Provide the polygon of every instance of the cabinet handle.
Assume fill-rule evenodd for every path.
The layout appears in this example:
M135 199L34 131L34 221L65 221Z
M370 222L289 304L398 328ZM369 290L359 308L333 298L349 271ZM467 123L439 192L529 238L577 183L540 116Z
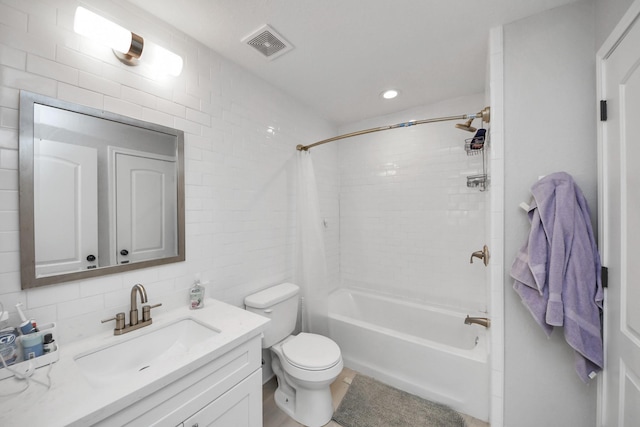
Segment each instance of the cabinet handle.
M128 250L124 249L120 251L120 254L123 256L127 256L129 254Z
M86 259L88 260L86 261L92 262L96 260L96 257L94 255L90 254L91 255L88 255Z

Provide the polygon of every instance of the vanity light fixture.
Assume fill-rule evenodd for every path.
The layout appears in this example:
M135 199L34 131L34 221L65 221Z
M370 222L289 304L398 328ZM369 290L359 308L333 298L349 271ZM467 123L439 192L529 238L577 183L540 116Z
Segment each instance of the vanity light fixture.
M182 57L150 41L145 41L143 37L128 30L113 22L82 7L77 7L74 22L74 31L97 42L113 49L114 53L119 60L127 65L133 66L137 65L142 61L152 68L174 76L180 75L183 65Z

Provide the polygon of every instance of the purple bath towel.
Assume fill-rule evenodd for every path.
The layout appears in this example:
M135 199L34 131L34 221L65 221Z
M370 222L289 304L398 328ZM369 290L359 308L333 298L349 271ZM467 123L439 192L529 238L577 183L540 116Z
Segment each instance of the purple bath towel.
M546 176L531 188L534 200L528 213L532 225L527 242L520 250L511 268L511 276L515 279L514 288L537 322L549 337L555 326L563 326L565 339L576 352L575 368L581 379L586 382L603 368L603 348L601 332L601 313L603 297L600 272L601 266L591 224L589 207L582 192L569 174L560 172Z

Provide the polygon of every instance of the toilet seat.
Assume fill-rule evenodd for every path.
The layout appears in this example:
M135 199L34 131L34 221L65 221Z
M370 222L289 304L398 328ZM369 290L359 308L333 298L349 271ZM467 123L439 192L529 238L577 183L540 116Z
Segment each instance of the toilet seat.
M319 371L329 369L338 364L341 360L341 354L340 349L336 343L330 339L321 335L306 333L301 333L296 336L286 341L282 346L282 354L290 364L300 369L315 371Z

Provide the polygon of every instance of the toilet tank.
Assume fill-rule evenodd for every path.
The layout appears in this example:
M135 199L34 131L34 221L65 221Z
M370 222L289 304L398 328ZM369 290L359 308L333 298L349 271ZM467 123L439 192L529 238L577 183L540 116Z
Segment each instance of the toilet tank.
M268 348L290 335L294 331L296 324L298 309L298 301L299 287L291 283L284 283L266 289L254 294L247 296L244 301L247 310L262 315L271 319L271 322L267 325L262 342L262 348Z

